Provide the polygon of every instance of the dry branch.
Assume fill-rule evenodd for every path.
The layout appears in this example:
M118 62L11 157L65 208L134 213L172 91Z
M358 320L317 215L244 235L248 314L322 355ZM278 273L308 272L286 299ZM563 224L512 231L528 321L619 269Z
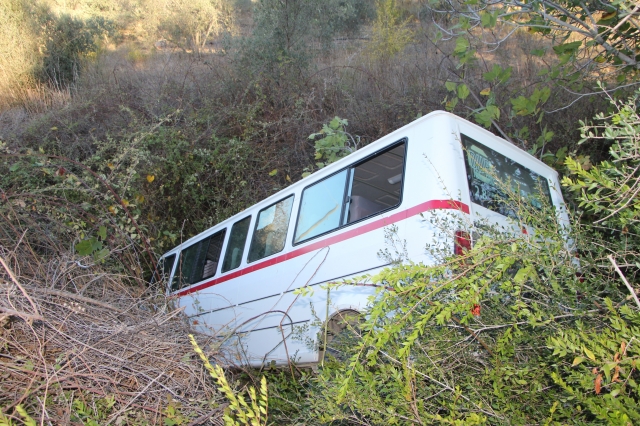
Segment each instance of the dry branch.
M182 309L174 309L159 288L140 289L127 283L128 277L110 273L97 264L87 269L69 268L60 274L60 265L73 264L74 258L72 254L37 255L37 250L29 246L28 237L24 240L0 240L0 331L0 410L13 417L16 405L21 404L38 423L52 421L55 425L81 421L74 401L81 402L95 413L98 424L127 424L137 422L162 425L170 414L167 409L170 405L188 420L197 419L199 424L222 424L221 404L225 401L192 354L192 349L187 336L193 331L181 315ZM111 398L115 401L113 408L99 410L100 402Z
M68 292L54 289L42 288L37 287L33 289L36 292L47 294L61 296L59 297L70 299L103 307L107 309L111 310L115 312L121 313L122 311L114 306L100 301L95 299L89 298Z
M42 320L43 318L40 316L17 311L12 309L0 306L0 321L7 317L12 316L16 316L22 318L26 321Z
M21 291L25 297L29 302L34 310L35 314L38 315L38 311L35 304L26 291L20 284L16 278L13 272L2 257L0 257L0 262L11 279L14 283Z
M612 255L608 255L607 257L614 267L614 268L629 291L636 304L639 309L640 307L640 301L637 295L635 290L628 281L618 266L615 260Z

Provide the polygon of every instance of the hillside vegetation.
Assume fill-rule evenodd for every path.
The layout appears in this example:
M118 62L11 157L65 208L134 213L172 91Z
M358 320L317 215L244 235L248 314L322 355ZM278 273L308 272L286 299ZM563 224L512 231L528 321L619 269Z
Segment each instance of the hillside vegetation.
M631 0L591 3L564 1L295 0L0 0L0 354L0 424L613 424L640 424L638 363L640 355L639 238L640 117L637 110L639 96L640 8ZM434 266L399 264L373 279L386 287L359 326L346 329L342 360L327 361L318 372L294 370L262 372L204 368L196 352L226 367L221 341L196 335L201 350L193 351L188 326L164 295L162 283L148 284L157 257L173 246L347 154L353 145L363 146L425 114L442 108L478 123L561 171L572 229L558 228L551 208L529 211L513 193L511 207L522 221L539 229L539 237L515 237L490 229L463 258L451 259L425 244L440 261ZM317 136L322 128L336 136L330 142Z

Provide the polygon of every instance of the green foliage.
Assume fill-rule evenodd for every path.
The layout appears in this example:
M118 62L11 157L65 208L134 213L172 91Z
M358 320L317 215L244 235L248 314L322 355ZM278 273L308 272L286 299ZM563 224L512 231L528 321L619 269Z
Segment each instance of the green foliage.
M219 365L212 366L206 356L200 348L193 335L188 335L195 352L199 355L211 377L216 381L219 390L226 396L229 401L229 406L227 411L224 416L225 425L229 426L238 425L243 425L258 426L267 424L268 406L268 391L266 377L262 376L259 394L253 387L249 387L248 391L250 400L248 404L242 395L236 393L229 384L225 376L224 371Z
M63 88L76 82L84 62L98 53L102 39L116 34L116 28L113 23L101 17L96 17L83 20L67 15L55 16L51 14L43 18L43 35L45 39L45 54L43 60L42 79L58 88Z
M328 124L324 124L320 132L309 135L308 139L315 140L315 160L321 160L316 163L317 167L321 168L338 160L348 155L357 149L357 141L345 130L348 123L347 119L342 119L336 116ZM310 173L307 173L302 176L304 177ZM322 137L319 139L315 138Z
M38 153L18 154L4 151L4 162L0 166L4 172L0 181L0 189L8 202L0 205L0 212L11 219L16 226L27 226L34 231L34 241L41 239L47 243L66 245L71 241L76 241L75 250L81 257L91 255L94 261L107 262L116 270L126 267L120 260L110 255L117 248L131 245L150 252L143 234L147 229L138 223L140 212L139 207L125 199L135 190L129 185L135 170L123 170L108 177L85 166L63 157ZM152 261L147 255L146 260Z
M578 159L567 157L565 163L571 175L563 178L563 184L576 194L581 207L591 214L600 217L597 222L630 232L635 235L640 234L640 200L638 193L640 186L638 171L640 164L640 116L637 111L638 100L640 96L640 90L625 102L611 99L613 110L611 114L600 113L595 117L596 123L581 122L581 143L588 141L603 141L610 144L609 153L611 159L589 168L585 168Z
M109 137L102 141L97 141L95 153L82 164L60 156L48 155L44 152L19 154L5 151L9 156L5 158L0 188L10 194L11 203L0 208L16 210L21 220L30 221L34 216L45 215L48 219L42 219L41 224L52 228L61 240L76 241L76 252L81 255L92 255L95 261L102 261L120 244L147 245L146 239L161 252L170 248L181 238L193 235L234 214L247 206L260 188L246 184L253 174L258 175L264 173L260 169L249 165L253 156L249 145L242 141L213 138L197 146L180 130L156 126L147 126L123 139Z
M268 384L269 406L269 420L270 424L294 424L302 422L309 422L309 418L306 412L307 400L310 396L310 390L314 385L316 374L309 369L296 369L293 377L288 369L273 368L261 371L260 374L266 378Z
M640 41L640 33L635 2L627 0L618 0L609 4L581 4L569 1L542 2L537 0L525 3L518 3L507 0L496 3L481 1L465 2L461 9L452 9L453 4L434 12L439 13L457 13L458 24L452 28L460 33L475 27L500 30L499 24L509 27L518 26L532 32L551 36L554 42L553 50L559 58L562 65L586 56L595 59L592 69L604 63L614 66L617 71L635 73L639 69L636 50ZM573 40L579 36L584 40Z
M449 80L466 86L472 96L448 95L443 102L448 110L467 115L486 128L492 127L507 139L514 138L530 149L533 141L528 138L533 127L529 126L526 135L520 132L523 121L520 117L531 117L540 128L533 152L550 155L544 148L552 134L545 131L540 124L546 109L558 112L565 108L549 108L549 99L556 102L570 94L570 99L561 101L568 107L581 97L596 92L595 78L606 79L609 88L635 80L640 70L637 53L640 40L640 25L635 1L620 0L609 4L582 3L570 1L532 1L523 3L511 1L489 2L480 0L468 2L428 2L429 15L440 26L436 38L450 59ZM508 73L500 76L502 51L516 56L508 59L508 64L538 64L537 76L512 76L510 67ZM535 46L522 55L512 48L504 48L509 43L517 43L526 39ZM526 88L517 83L516 79L524 77L527 81ZM549 158L550 162L562 164L562 160ZM483 82L477 77L481 73Z
M304 0L284 2L277 0L259 0L254 11L254 32L242 41L239 51L239 59L242 67L250 70L254 75L266 75L272 78L281 78L286 75L298 76L309 67L313 53L312 46L319 44L325 53L332 46L334 35L356 33L371 15L371 1L333 0L319 2L312 0Z
M459 61L458 68L459 68L465 65L474 63L475 59L476 50L472 48L470 42L465 38L459 37L456 41L455 47L453 50L453 54Z
M564 404L558 406L549 419L559 421L567 421L584 416L583 410L589 412L598 420L609 425L620 425L637 424L640 420L640 412L637 405L640 400L640 390L638 386L637 366L640 361L640 349L636 343L640 332L640 312L627 306L615 307L611 300L605 299L607 315L603 318L605 327L596 332L586 324L578 322L574 328L559 332L557 336L548 340L547 345L554 350L553 355L560 358L551 375L555 383L566 392L562 399Z
M22 419L22 423L26 426L36 426L37 424L35 420L30 416L25 408L20 404L15 407L15 411L19 414ZM0 426L12 426L17 425L10 418L6 416L0 411Z
M208 41L230 29L231 23L230 14L223 0L177 0L169 3L165 9L165 15L159 25L160 33L176 45L184 49L191 49L197 54L203 49Z
M494 122L494 120L498 120L500 117L500 109L494 105L488 105L474 116L477 122L487 128L489 128Z
M373 26L373 33L371 42L368 47L370 53L374 58L386 61L390 60L398 54L404 51L407 45L413 41L414 34L409 27L409 20L403 18L401 11L397 6L395 0L378 0L376 5L377 17Z
M540 90L536 88L530 97L520 96L511 100L513 111L516 115L538 115L540 112L539 105L545 103L548 99L551 93L549 88L547 87Z
M108 396L104 398L96 398L90 405L80 399L75 399L72 405L73 409L73 413L71 417L71 421L79 421L88 426L98 426L106 421L111 413L116 402L115 398L112 396Z
M184 225L187 235L195 234L234 214L250 205L256 186L247 185L252 176L266 173L250 163L255 157L249 144L235 139L227 140L214 137L205 144L196 147L187 135L176 129L160 129L149 135L143 141L141 148L148 156L144 174L155 177L151 183L140 175L137 181L140 185L139 190L146 200L144 214L163 231L179 231ZM165 250L172 246L173 242L159 236Z
M187 424L190 422L190 418L182 413L182 405L180 402L176 401L169 395L167 406L163 409L164 419L164 426L178 426Z
M428 218L431 227L441 230L443 239L453 230L467 227L477 237L473 248L460 257L448 257L450 248L435 244L427 247L436 261L436 265L404 264L384 271L371 280L382 285L361 326L361 341L342 350L352 355L345 365L327 364L319 377L307 409L321 423L336 422L384 424L425 423L454 424L513 424L538 423L545 419L547 424L593 424L595 419L606 424L634 424L640 399L637 386L640 376L636 367L640 353L635 345L640 331L640 314L634 302L626 296L627 290L599 266L601 253L592 243L601 237L593 228L575 225L572 230L557 221L556 212L547 206L539 210L519 201L506 183L504 188L518 217L512 228L497 228L480 223L470 224L456 216L432 216ZM579 266L573 255L576 248L583 254ZM518 232L524 223L532 232L526 234ZM579 270L585 271L583 280L575 278Z
M95 238L96 237L91 237L91 238L84 240L75 245L76 252L82 256L85 256L91 254L95 251L102 249L102 243Z
M37 423L35 421L21 405L20 404L16 406L16 410L20 415L25 425L26 426L36 426Z
M76 252L81 256L85 256L92 255L95 262L100 261L109 256L110 252L108 248L103 248L103 242L106 241L107 234L107 230L106 226L99 226L97 233L98 238L92 237L81 241L76 244L75 247Z

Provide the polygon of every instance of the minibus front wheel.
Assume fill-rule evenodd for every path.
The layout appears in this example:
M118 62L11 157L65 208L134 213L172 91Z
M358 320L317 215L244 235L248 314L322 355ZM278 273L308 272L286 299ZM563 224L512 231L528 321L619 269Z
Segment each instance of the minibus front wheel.
M320 331L318 353L319 364L321 365L330 357L339 361L344 361L348 357L349 349L361 338L359 326L362 320L361 313L353 309L345 309L334 314L325 323Z

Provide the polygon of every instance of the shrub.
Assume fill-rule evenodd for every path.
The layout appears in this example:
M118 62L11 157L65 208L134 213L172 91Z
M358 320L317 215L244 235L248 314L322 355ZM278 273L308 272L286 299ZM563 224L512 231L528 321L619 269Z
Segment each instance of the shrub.
M417 423L465 424L515 424L549 422L590 422L594 420L624 424L637 422L639 396L637 387L638 373L634 366L640 356L639 349L628 346L640 330L640 315L633 303L629 304L615 282L595 273L588 274L584 283L576 277L577 265L565 239L566 230L546 218L554 212L535 212L530 216L520 211L522 222L535 225L535 236L515 235L483 229L483 237L462 257L445 259L435 266L409 264L386 270L372 279L383 287L360 327L362 341L342 350L352 355L346 366L328 364L318 378L317 387L309 401L309 410L319 422L344 421L351 423L396 424ZM574 235L576 241L583 242L583 235ZM448 222L439 225L452 230Z
M168 40L185 50L190 49L198 55L212 37L216 37L231 27L230 12L222 0L175 0L168 3L165 8L166 16L160 23L158 29Z
M195 235L247 207L258 197L255 192L260 187L249 183L257 173L266 175L266 171L253 168L251 164L254 159L250 146L244 141L220 139L215 137L202 146L194 146L187 136L176 129L161 129L145 138L143 148L149 154L144 173L139 177L140 189L146 200L144 211L145 216L154 223L154 227L161 231L170 230L177 233L182 232L184 237ZM158 243L166 240L160 233ZM169 249L173 242L169 242L163 249ZM150 183L145 176L154 176Z
M91 18L87 20L83 20L66 15L56 17L50 15L45 18L43 33L46 39L45 48L46 52L43 61L42 79L59 89L65 88L77 81L83 62L94 56L98 53L101 39L115 34L116 28L112 22L100 17Z
M239 60L243 67L249 69L255 74L265 74L273 78L283 75L299 75L309 66L311 58L320 50L327 51L331 46L334 36L343 33L356 33L371 14L370 1L361 2L352 0L344 1L335 0L320 2L305 0L290 2L283 2L276 0L260 0L254 11L254 29L252 35L241 42L239 50Z
M368 47L371 55L375 58L386 62L392 60L398 53L402 52L413 39L413 34L408 25L409 21L404 19L394 0L379 0L377 4L377 17L373 27L373 35L371 43Z
M568 176L562 182L571 190L576 192L580 207L598 218L597 222L636 234L640 233L640 199L638 195L640 188L640 177L637 173L640 162L640 116L637 111L638 99L640 99L640 90L634 96L623 102L610 98L613 109L611 114L600 113L595 117L596 123L581 122L581 143L590 142L594 143L603 142L611 144L609 150L610 160L604 161L596 166L585 168L581 162L574 158L568 157L565 162L573 178Z

